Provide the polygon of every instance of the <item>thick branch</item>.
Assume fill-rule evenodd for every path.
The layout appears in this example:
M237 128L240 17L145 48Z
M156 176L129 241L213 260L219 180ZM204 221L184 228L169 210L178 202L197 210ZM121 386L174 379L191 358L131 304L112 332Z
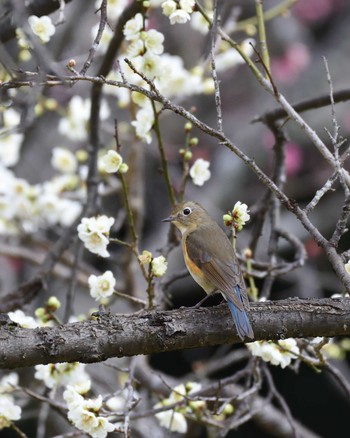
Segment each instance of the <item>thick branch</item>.
M236 332L227 306L224 304L214 308L184 309L169 311L150 311L128 315L114 315L104 314L97 318L84 322L67 324L60 327L49 327L33 329L25 329L4 323L0 327L0 368L13 368L51 363L79 361L85 363L98 362L110 358L164 352L168 351L240 342ZM250 315L256 339L273 339L293 337L304 337L350 335L350 298L341 299L318 299L306 300L292 299L252 304Z

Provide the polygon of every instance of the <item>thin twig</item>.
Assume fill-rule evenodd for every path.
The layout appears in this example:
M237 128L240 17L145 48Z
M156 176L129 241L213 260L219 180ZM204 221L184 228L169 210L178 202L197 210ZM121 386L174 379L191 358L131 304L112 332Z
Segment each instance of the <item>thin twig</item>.
M274 397L277 401L285 413L286 417L288 420L291 427L292 431L294 437L297 438L300 436L296 426L294 418L292 416L291 412L287 403L284 398L281 394L277 389L273 380L273 378L266 364L264 362L262 368L262 369L267 380L269 386L272 392Z
M91 65L94 59L94 56L97 49L100 43L107 21L107 0L102 0L101 5L99 9L101 11L101 15L100 19L99 26L96 37L95 38L92 45L89 50L89 53L88 57L84 63L83 67L80 71L79 74L84 76Z
M220 133L223 129L222 122L222 112L220 91L220 87L218 78L217 73L215 59L215 48L217 36L217 28L220 23L220 18L218 15L218 0L214 0L214 15L212 24L212 28L210 36L211 39L210 43L211 47L210 51L211 61L211 71L215 89L215 103L217 118L217 128Z
M258 25L259 39L260 51L262 55L262 59L267 73L271 74L270 65L270 60L267 42L267 38L266 34L264 16L263 8L263 4L264 0L255 0L256 8L257 23Z
M176 199L174 190L173 185L171 181L169 170L168 162L166 157L162 138L160 130L159 120L159 116L158 114L153 100L151 101L154 117L154 131L156 134L160 156L161 158L162 168L166 185L168 192L170 202L172 206L176 204Z

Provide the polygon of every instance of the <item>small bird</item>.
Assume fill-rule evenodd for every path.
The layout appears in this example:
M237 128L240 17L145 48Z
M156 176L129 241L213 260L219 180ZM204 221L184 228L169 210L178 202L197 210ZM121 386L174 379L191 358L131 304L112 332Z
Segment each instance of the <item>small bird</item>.
M192 201L187 201L179 204L174 207L169 217L162 222L172 222L180 231L182 235L182 248L186 265L193 279L209 294L217 291L221 292L228 304L234 320L239 337L243 340L247 338L254 339L254 334L246 312L249 311L249 302L243 277L233 246L224 232L201 205Z

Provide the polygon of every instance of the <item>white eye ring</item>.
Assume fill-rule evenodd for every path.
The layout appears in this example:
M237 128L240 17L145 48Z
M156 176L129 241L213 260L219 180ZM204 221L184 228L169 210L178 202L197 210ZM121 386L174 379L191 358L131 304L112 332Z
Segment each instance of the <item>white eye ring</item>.
M186 217L187 216L191 214L192 210L188 207L186 207L185 209L184 207L183 213Z

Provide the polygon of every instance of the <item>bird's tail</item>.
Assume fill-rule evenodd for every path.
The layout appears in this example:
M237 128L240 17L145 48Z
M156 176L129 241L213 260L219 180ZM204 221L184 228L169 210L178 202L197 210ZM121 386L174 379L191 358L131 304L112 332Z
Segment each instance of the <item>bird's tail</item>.
M243 340L246 338L254 339L254 333L247 315L246 311L238 309L231 301L227 300L228 304L234 320L235 324L239 337ZM240 288L238 285L235 289L235 291L241 300Z

